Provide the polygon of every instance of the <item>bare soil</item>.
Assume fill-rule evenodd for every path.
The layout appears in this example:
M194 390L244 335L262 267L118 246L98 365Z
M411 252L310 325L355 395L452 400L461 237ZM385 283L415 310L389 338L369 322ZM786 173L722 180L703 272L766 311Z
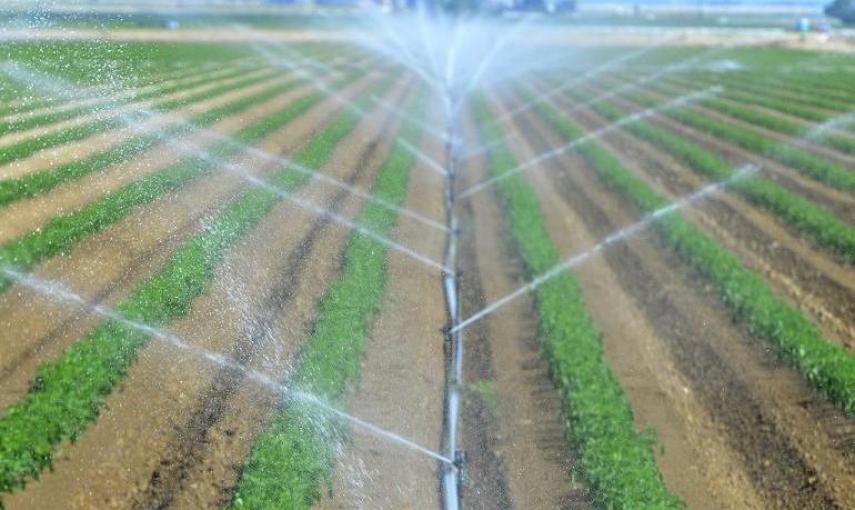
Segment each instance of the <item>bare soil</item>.
M808 388L797 373L781 365L766 346L730 319L712 290L652 238L641 236L608 251L605 257L621 284L645 312L695 394L707 411L717 429L721 430L767 508L845 508L851 506L851 450L846 445L851 424L825 400ZM634 214L598 182L591 171L549 171L552 185L578 214L589 230L599 237L633 221ZM522 130L531 142L542 140L554 147L558 140L551 134L521 119ZM632 160L622 160L627 167L636 168Z
M230 371L220 371L196 357L176 357L173 349L154 341L143 350L124 381L122 390L109 395L102 415L56 464L55 470L27 488L26 492L5 502L9 508L47 508L62 502L69 508L125 508L130 506L161 507L177 505L179 500L202 503L202 507L216 507L236 477L234 471L265 414L275 408L275 397L267 392L239 392L242 379ZM278 206L230 255L218 271L214 286L194 302L192 312L172 325L170 330L190 343L212 351L245 357L248 365L276 374L285 368L302 335L304 323L313 308L314 301L336 268L336 258L311 256L316 253L333 253L341 244L347 230L339 228L322 228L330 222L285 203ZM351 154L358 153L375 137L366 135L367 124L342 143L325 171L340 177L355 175L353 183L364 185L377 161L366 161L364 166L349 164ZM306 131L285 130L277 142L290 151L341 106L332 100L310 112ZM212 452L213 464L225 478L206 477L204 484L184 485L194 466L208 460L206 452L210 446L226 451ZM255 418L250 429L236 427L208 434L207 426L216 425L217 419L207 419L226 411L238 412L247 419ZM294 309L303 313L280 324L281 316L258 317L256 310L269 310L279 298L287 302L293 293ZM314 182L300 196L328 206L334 192ZM227 406L230 397L247 395L255 397L234 408ZM363 81L347 93L357 95L367 83ZM346 217L353 214L354 204L349 200L348 209L340 210ZM287 282L285 288L270 287ZM257 329L266 322L267 331ZM271 280L270 273L281 275Z
M354 385L348 399L348 412L435 451L440 443L444 375L444 336L441 332L447 321L439 274L436 270L392 252L387 261L388 283L383 304L366 343L360 378ZM353 428L351 444L346 445L338 460L331 490L318 505L318 509L371 508L436 508L439 504L437 462L429 457ZM408 191L404 206L444 224L444 210L442 206L442 178L419 162L411 170ZM437 261L441 260L445 241L445 232L403 220L394 231L392 238ZM426 139L419 145L429 156L441 162L443 153L433 140Z
M157 270L180 241L193 233L238 190L247 185L243 180L231 173L216 173L195 181L178 193L170 195L145 206L135 213L76 245L67 254L47 260L35 271L36 275L64 282L99 304L112 304L125 295L143 278ZM0 371L0 382L3 388L0 403L7 404L23 395L38 364L44 360L53 358L97 321L97 317L76 308L51 300L19 286L15 286L0 297L0 321L10 327L4 329L7 336ZM262 142L261 147L273 155L302 140L339 105L330 99L289 124L288 128ZM266 112L262 108L223 121L234 128L258 118ZM271 161L249 161L247 168L269 169L274 166ZM293 99L293 95L277 99L282 105L284 100ZM180 156L172 155L172 162ZM34 310L46 311L44 315Z

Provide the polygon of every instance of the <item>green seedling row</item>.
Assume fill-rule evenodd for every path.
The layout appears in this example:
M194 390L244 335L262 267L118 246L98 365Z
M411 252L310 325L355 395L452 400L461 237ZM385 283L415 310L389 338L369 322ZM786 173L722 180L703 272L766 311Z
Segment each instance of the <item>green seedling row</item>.
M150 335L119 321L107 320L96 326L54 360L40 366L28 392L22 400L8 407L0 421L0 491L7 492L22 488L28 479L38 477L41 471L51 466L54 451L62 441L76 439L98 415L106 397L124 376L141 348L150 340ZM215 269L231 248L265 216L280 199L278 194L267 188L253 187L225 206L203 231L181 244L160 271L137 287L114 308L124 318L158 328L187 313L194 299L206 290L214 277ZM332 149L357 124L357 116L348 110L312 138L294 158L298 164L312 165L325 161ZM244 129L237 139L248 142L281 127L324 97L323 92L314 92L292 103L287 107ZM273 172L271 183L286 191L291 191L310 178L306 175L286 166ZM193 159L189 161L193 168L187 170L193 175L212 169L212 164ZM238 151L230 147L216 151L218 156L225 157ZM385 80L373 89L380 93L392 80Z
M82 115L115 107L118 102L113 99L107 99L102 101L81 106L38 114L19 119L0 121L0 136L12 133L49 125L58 122L72 119ZM171 83L166 86L133 95L128 101L143 101L164 95L207 84L214 80L227 80L246 73L248 71L239 69L224 73L220 72L215 76L209 75L183 80L178 83Z
M762 99L754 95L746 96L746 100L731 98L725 93L724 98L707 99L700 102L703 106L728 116L751 124L794 137L811 137L812 141L850 155L855 155L855 137L833 132L818 133L812 137L813 125L789 119L771 112L754 109L753 105ZM675 89L664 82L656 85L651 85L650 89L662 94L670 95L675 93ZM688 89L681 87L681 93L688 93Z
M828 159L819 154L797 146L784 144L749 128L734 125L722 120L713 118L696 111L669 109L664 114L699 131L706 133L760 155L774 160L791 167L814 179L839 189L855 190L855 174L843 164ZM638 94L632 98L639 103L651 107L656 106L661 101L652 95Z
M35 98L30 97L23 101L19 99L9 102L0 102L0 117L25 114L40 108L55 107L62 107L70 103L73 100L65 97ZM190 69L182 69L177 71L155 73L148 84L138 84L142 87L163 85L166 82L211 73L213 69L207 66L197 66ZM128 88L121 88L122 91L135 90ZM0 78L0 83L2 83L2 78Z
M825 97L820 90L815 90L809 94L801 93L789 87L783 88L771 88L764 84L745 81L739 81L730 79L726 79L722 82L730 88L734 88L746 93L760 94L778 100L797 104L804 107L813 108L835 112L846 111L852 108L851 103L847 101L843 101L833 98Z
M200 157L185 157L173 165L129 183L76 211L53 218L41 227L29 233L0 245L0 262L26 271L47 258L67 250L79 240L116 222L144 205L180 188L191 181L215 168L211 160ZM278 127L319 100L320 96L315 94L302 97L272 115L241 130L234 138L240 141L251 141L267 132L268 126ZM221 115L237 113L278 94L284 89L277 88L241 98L203 114L196 119L203 124L217 118ZM214 157L224 157L237 152L238 148L230 146L217 148L213 153ZM4 292L13 284L10 279L0 276L0 293Z
M291 81L284 84L274 85L256 93L240 98L198 114L188 119L187 123L177 122L158 129L158 133L147 133L134 136L109 148L76 160L28 173L20 177L0 181L0 207L19 200L33 197L46 192L63 183L72 181L88 174L102 170L113 164L130 159L153 147L160 142L174 138L190 132L195 128L208 126L223 117L243 110L256 103L268 100L292 88L295 83ZM162 112L168 112L197 102L214 98L234 90L250 86L269 78L269 76L255 76L232 83L219 86L184 98L169 100L160 104L158 110Z
M343 405L347 384L359 374L364 341L381 304L388 278L386 263L388 248L361 234L353 233L345 244L339 276L326 290L317 305L317 313L311 336L299 353L296 368L284 384L307 392L332 405ZM306 402L293 399L286 401L267 428L256 439L244 467L231 504L232 509L261 509L275 508L308 509L319 499L324 482L330 483L337 449L347 438L347 427ZM399 144L395 144L381 165L372 190L373 195L395 205L401 205L405 199L409 172L415 158ZM368 202L359 214L357 221L374 233L388 237L396 224L397 212ZM414 122L401 127L398 137L415 141L421 136L421 128ZM423 95L416 98L413 114L420 116L424 113L426 103Z
M733 183L732 188L740 193L750 201L770 211L782 221L803 233L819 245L830 249L849 263L855 262L855 228L844 222L816 203L795 194L772 181L757 177L746 177ZM640 121L627 125L626 129L640 138L649 142L687 164L689 168L713 181L723 180L732 176L735 170L729 162L676 134L669 130L645 121ZM595 111L614 122L630 113L612 104L601 102L592 106Z
M120 129L130 124L143 123L151 114L146 112L132 112L125 115L117 115L102 119L91 120L75 125L49 132L6 145L0 149L0 165L7 164L27 157L41 150L67 143L82 140L90 136L116 129ZM216 92L214 91L205 91L182 98L167 99L145 109L151 112L157 112L164 111L203 100ZM230 87L234 84L225 84L217 87ZM261 80L259 76L252 78Z
M683 217L678 211L655 221L655 228L664 244L674 250L696 271L718 289L720 298L735 319L745 323L752 335L769 343L780 358L798 370L809 384L846 412L855 413L855 357L844 348L824 338L818 326L809 320L799 311L774 294L762 276L744 266L737 255L728 250ZM628 200L642 213L649 213L670 204L670 200L656 191L645 181L636 177L611 154L596 142L580 145L579 152L602 181L624 199ZM538 110L546 122L569 141L578 138L584 134L579 127L551 107L543 106Z
M578 466L581 474L593 490L592 498L599 507L611 509L628 508L683 508L682 501L667 490L653 454L651 440L636 429L632 412L619 382L611 371L604 356L601 335L586 308L577 275L572 271L565 271L534 290L535 306L539 321L539 337L551 367L552 377L561 394L569 447L578 452ZM504 207L511 236L531 279L543 274L561 262L560 253L548 235L535 191L522 176L517 175L497 182L496 186ZM504 134L482 98L477 98L473 106L483 140L501 140ZM517 161L505 143L494 147L489 154L490 169L493 175L498 176L516 167Z

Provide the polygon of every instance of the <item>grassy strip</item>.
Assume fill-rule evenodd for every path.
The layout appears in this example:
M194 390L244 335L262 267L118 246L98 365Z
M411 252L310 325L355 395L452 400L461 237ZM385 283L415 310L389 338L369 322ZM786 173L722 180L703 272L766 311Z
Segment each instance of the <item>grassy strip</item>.
M45 133L41 135L11 143L0 148L0 165L7 164L27 157L38 151L63 144L81 140L87 137L114 129L120 129L129 124L143 123L151 115L141 112L132 112L127 114L113 116L106 119L96 119L84 122L80 124ZM205 99L217 93L216 89L191 95L184 98L169 99L145 109L156 112L170 110ZM222 85L217 88L221 93L229 89L233 90L248 83L260 81L264 77L254 77L239 81L235 84Z
M34 115L20 119L0 121L0 136L10 133L34 128L70 119L86 113L115 107L117 100L109 99L101 102L55 111ZM164 95L210 83L212 79L221 80L227 80L246 73L246 70L237 70L226 73L220 73L217 77L204 76L200 78L193 78L174 83L167 86L142 93L135 94L131 100L135 102L143 101Z
M586 309L577 276L573 271L566 271L536 289L534 293L536 309L539 317L539 335L550 363L553 380L560 391L568 432L568 444L579 453L580 472L593 489L595 502L603 508L679 508L683 506L679 498L668 491L656 464L649 440L636 430L631 409L625 398L620 384L611 371L604 357L600 334ZM497 182L498 193L504 204L511 234L530 277L545 273L561 261L560 254L548 235L535 192L522 176L517 175ZM500 140L504 134L483 99L479 98L473 106L485 140ZM494 175L500 175L516 167L517 162L508 147L503 144L491 149L490 166Z
M353 233L345 246L339 277L327 289L317 305L317 316L308 342L299 354L296 367L285 384L309 392L334 405L343 404L347 383L358 375L365 337L380 306L387 280L386 259L388 248L361 234ZM337 447L346 439L346 428L337 423L328 428L319 427L318 409L298 401L291 401L286 403L273 419L269 427L257 437L238 483L231 507L235 509L309 508L318 500L323 482L331 480ZM396 205L402 204L405 199L409 172L415 158L400 145L395 144L382 164L372 190L374 195ZM357 220L371 231L383 236L389 236L397 221L397 212L367 202ZM413 122L402 127L399 137L409 140L418 140L422 129ZM418 98L416 115L422 115L425 108L424 96Z
M229 102L223 105L198 114L187 120L190 125L179 122L159 128L156 132L136 135L105 150L96 152L85 157L49 168L28 173L20 177L0 181L0 207L19 200L33 197L50 190L63 183L71 181L93 172L100 171L117 162L128 160L151 148L160 142L186 134L192 131L193 126L200 127L208 126L223 117L245 109L253 104L270 99L294 87L295 82L290 81L283 84L275 85L258 92ZM206 100L228 92L260 82L268 77L253 77L230 84L224 85L195 95L169 101L159 106L161 111L173 110L201 100Z
M152 173L125 185L76 211L53 218L43 226L23 236L0 245L0 262L13 265L21 270L28 270L43 260L67 249L85 236L98 231L126 216L141 206L178 189L192 180L216 168L215 159L227 157L238 152L239 147L228 145L211 150L211 158L193 156L185 158L162 170ZM278 111L238 131L232 138L240 142L250 142L280 127L322 99L323 94L316 92L299 98ZM235 112L251 106L257 98L250 96L236 100L232 106ZM0 294L8 289L13 282L7 278L0 277ZM215 115L221 112L208 112L211 116Z
M849 263L855 262L855 228L842 221L827 210L813 202L795 194L774 182L763 178L748 177L735 182L731 186L752 202L768 210L809 237L819 245L829 248ZM714 181L723 180L733 175L734 169L729 162L676 134L669 130L645 121L639 121L625 126L628 131L662 149L687 164L690 168ZM597 112L609 119L615 121L628 115L628 112L612 104L601 102L590 106Z
M776 296L760 275L744 267L739 258L689 222L680 213L673 213L657 221L655 227L664 243L678 253L690 266L718 288L720 297L735 319L744 321L752 334L771 343L779 357L799 370L809 384L847 412L855 412L855 357L844 348L823 338L821 330L798 310ZM669 199L656 191L646 182L636 177L619 162L613 155L596 143L587 143L579 147L580 153L604 182L624 198L631 201L641 213L649 213L670 203ZM567 139L576 139L584 134L579 127L550 107L542 106L538 111L546 121Z
M842 164L827 159L809 150L795 146L783 144L778 140L763 135L749 128L735 125L722 120L713 118L698 112L687 110L670 109L662 113L684 124L758 154L772 159L796 169L816 180L843 190L855 190L855 174ZM633 99L644 106L653 107L660 103L659 99L648 95L638 94Z
M92 329L80 340L65 350L58 359L41 365L30 389L22 400L8 408L0 421L0 491L8 492L23 487L27 479L35 477L52 463L52 453L60 442L77 438L97 416L106 397L132 364L140 348L149 341L149 335L116 321L106 321ZM266 188L252 188L227 205L205 230L182 244L159 272L141 284L116 306L116 311L126 318L160 328L188 312L194 299L207 289L214 276L214 270L232 246L263 218L281 198L275 192ZM324 162L331 156L333 147L357 125L359 116L347 109L329 125L314 136L293 158L296 163L312 166ZM298 106L283 110L277 123L267 120L262 121L265 128L252 131L255 136L286 123L324 95L319 92L311 95ZM276 171L270 181L287 192L308 181L310 177L286 166ZM372 90L380 94L391 80L386 80Z

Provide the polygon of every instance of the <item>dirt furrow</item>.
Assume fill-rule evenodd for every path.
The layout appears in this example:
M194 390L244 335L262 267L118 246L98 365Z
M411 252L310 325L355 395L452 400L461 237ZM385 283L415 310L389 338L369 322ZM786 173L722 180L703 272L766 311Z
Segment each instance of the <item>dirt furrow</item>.
M53 502L66 501L69 508L124 508L145 500L146 489L151 482L158 483L158 477L152 475L163 469L162 460L173 454L166 449L176 444L176 434L182 432L193 412L200 409L200 398L208 394L219 370L203 360L190 356L175 357L175 351L155 341L146 347L130 370L121 391L110 395L102 415L68 451L68 459L57 464L55 471L29 487L21 498L8 500L8 508L49 508ZM283 202L275 208L228 257L218 270L214 286L196 300L189 314L172 325L169 329L192 344L217 352L228 353L257 318L256 307L263 306L264 292L274 284L269 274L282 274L289 260L283 255L299 248L299 243L311 229L316 216ZM283 330L270 330L262 341L270 357L265 360L271 373L276 374L287 362L303 334L300 323L288 323ZM304 273L313 275L300 285L320 290L337 265L335 258L309 255L310 265ZM351 170L354 166L346 164L357 145L370 143L371 139L364 131L350 136L349 141L336 149L335 168L332 162L323 169L331 172ZM313 254L335 250L347 232L343 229L332 229L318 240ZM262 398L244 403L252 404L238 411L250 416L270 409L270 395L262 392ZM314 182L306 196L321 204L326 204L333 192ZM212 491L206 486L194 488L206 494L210 508L222 498L223 486ZM299 292L295 302L314 303L314 296ZM206 482L214 486L222 481L209 478ZM116 444L114 448L104 449L102 444ZM351 91L351 95L360 93L364 86ZM227 466L233 468L234 457Z
M106 149L118 141L125 140L136 134L138 129L157 130L169 121L169 112L140 120L134 117L135 113L147 111L156 102L169 99L177 99L198 91L198 89L186 90L136 104L123 106L99 112L94 120L102 119L106 122L116 115L120 116L117 126L110 129L92 134L83 139L68 141L39 149L25 157L10 162L0 166L0 178L9 179L24 176L35 170L46 168L91 155L98 151ZM33 139L45 133L51 134L60 130L49 127L37 128L37 133L26 133L25 140ZM250 76L263 73L269 75L269 70L259 70L246 74ZM222 84L242 80L244 76L223 80ZM205 89L210 88L213 84L208 84L198 87ZM219 81L213 85L220 85ZM197 105L190 105L191 109Z
M360 378L352 386L348 400L348 411L361 418L431 449L438 448L441 434L444 373L444 337L441 330L447 320L439 272L391 252L387 260L388 282L380 311L366 340ZM439 504L437 464L433 459L353 428L352 440L337 459L331 493L315 506L320 509L402 508L437 508ZM442 178L419 162L411 169L408 191L404 206L419 211L440 222L444 222L442 199ZM441 260L446 233L412 222L400 221L391 237L436 260ZM442 161L443 153L437 143L422 142L422 149L435 160Z
M832 147L827 146L816 142L810 142L802 138L786 134L773 130L724 114L713 109L695 105L690 108L697 112L715 119L724 121L730 124L756 132L766 137L778 141L781 145L803 146L808 150L831 161L851 167L855 166L855 156L841 152ZM665 96L658 95L660 98Z
M838 263L833 256L813 246L811 242L764 210L754 206L734 194L727 194L707 200L700 209L704 212L698 220L714 232L719 240L741 255L745 263L767 276L782 296L788 296L791 302L809 311L817 322L824 327L829 336L852 348L855 341L855 274L849 266ZM615 132L604 138L602 143L629 161L634 161L647 178L660 183L674 196L685 195L708 183L682 164L643 141L624 133ZM579 110L576 119L590 131L606 125L607 121L589 111Z
M133 286L162 265L172 248L209 218L209 214L217 209L239 189L246 187L245 181L232 174L216 172L209 176L190 183L187 188L147 205L128 217L79 243L64 256L54 257L43 263L34 274L50 279L59 279L91 298L94 304L112 304L128 293ZM71 307L17 286L0 296L0 324L7 325L0 334L4 344L0 376L0 404L6 405L23 395L39 362L55 357L68 345L82 335L98 318L82 309ZM335 99L327 99L293 121L286 128L264 139L258 146L272 154L290 150L305 139L314 129L341 107ZM242 125L260 117L267 112L257 111L238 116L230 121ZM272 162L249 158L247 167L266 171L275 166ZM350 98L366 84L364 79L342 93ZM166 239L158 249L154 247Z
M155 76L154 79L163 79L154 83L138 87L133 85L122 87L111 94L112 87L108 85L94 86L89 90L98 93L97 97L78 101L61 98L53 98L56 102L24 112L19 112L14 109L9 113L5 115L0 114L0 121L15 121L38 115L50 114L80 106L97 103L106 99L121 100L177 83L178 81L209 75L212 79L219 75L223 74L236 67L230 64L227 68L213 63L209 64L188 70L184 68L178 72L168 72L161 76Z
M136 509L173 507L177 495L194 508L211 506L216 500L201 501L206 497L229 495L227 489L237 478L206 480L209 472L239 465L266 413L276 408L276 396L268 406L259 407L256 398L230 403L245 386L255 387L255 383L246 379L245 374L228 368L218 369L209 388L198 397L195 407L182 426L176 428L145 491L135 503ZM286 255L282 269L269 276L269 286L254 301L252 315L229 350L229 357L246 366L270 365L266 362L273 353L266 349L270 334L281 321L286 310L290 312L289 322L303 323L307 317L295 317L289 309L296 298L307 300L305 293L298 293L308 273L317 278L319 268L308 269L334 245L319 249L319 243L323 243L332 223L328 217L315 217L306 233ZM347 140L336 151L346 155L349 160L335 170L344 171L340 177L351 186L372 181L372 171L378 168L390 145L389 141L398 123L396 117L383 110L385 120L375 115L367 122L374 122L363 128L367 134L352 141ZM224 420L230 410L233 414L230 429L243 431L239 438L226 444L209 442L214 427ZM354 208L354 199L348 191L340 190L320 204L339 215L348 203ZM280 367L260 366L264 370L280 374L291 357L280 356ZM205 475L196 479L206 485L201 494L190 479L191 474ZM400 99L400 89L394 95L393 101ZM322 289L318 288L309 295L318 295ZM253 388L248 388L250 394L259 393ZM246 412L256 405L256 412ZM222 493L211 491L219 487Z
M788 189L821 205L849 223L855 224L855 198L851 194L814 180L794 169L776 162L759 154L750 152L689 127L673 119L663 116L655 116L650 122L673 131L732 162L736 168L748 162L759 162L768 172L768 177ZM615 100L618 105L637 111L641 108L635 104L619 100Z
M587 307L603 335L604 352L611 368L620 381L640 429L650 424L656 431L657 445L654 449L658 464L669 488L685 499L690 508L709 509L765 508L760 497L754 489L736 454L680 371L663 338L656 330L653 322L631 294L621 286L618 276L603 257L597 257L576 268ZM584 163L576 156L565 156L560 167L555 163L541 165L530 170L528 179L537 190L550 234L563 254L568 255L582 251L598 242L597 233L591 232L579 213L567 203L559 193L548 174L561 171L582 172ZM524 142L517 144L516 151L520 161L525 161L540 152L533 144ZM520 127L513 124L507 129L520 140L524 140Z
M560 398L550 378L548 363L543 356L537 337L538 326L532 300L527 296L510 304L497 313L467 329L465 335L467 378L467 397L464 402L461 445L481 464L469 464L466 472L474 487L464 493L466 506L477 508L539 508L586 509L591 507L585 487L570 476L574 456L566 448ZM493 193L484 191L461 203L461 266L464 276L461 285L463 317L467 317L525 283L523 269L510 244L499 202ZM485 158L480 158L465 170L462 187L487 177Z
M765 345L750 337L747 331L734 323L709 287L704 285L673 255L643 235L608 250L605 257L623 289L633 297L667 347L683 377L741 462L744 470L768 508L839 508L852 506L851 474L846 466L846 453L836 444L835 424L814 411L815 406L833 410L820 396L808 389L797 373L780 365ZM634 221L635 215L585 169L564 167L564 160L552 159L548 174L553 185L596 239ZM520 129L534 146L542 150L544 141L553 145L561 142L528 117L519 119Z
M147 174L160 170L177 161L189 157L188 152L196 148L210 147L219 143L216 139L217 134L228 134L237 130L249 120L254 120L269 112L282 107L306 91L308 87L303 87L298 90L293 90L253 106L239 114L227 117L216 122L207 129L192 132L181 137L174 137L164 141L129 160L119 161L101 170L62 184L47 192L31 198L17 201L0 208L0 243L18 237L37 228L55 216L72 212L108 193ZM183 116L201 112L263 89L271 83L264 83L228 93L218 98L191 106L181 112ZM160 118L157 124L164 125L169 121ZM275 81L285 81L281 77ZM175 142L181 145L169 145Z
M209 82L195 87L173 92L134 103L133 95L128 94L100 95L94 99L85 99L79 98L71 99L54 111L72 110L79 108L85 108L82 112L70 118L21 130L12 131L0 136L0 147L30 138L34 138L52 132L102 118L112 113L115 109L99 107L101 102L114 101L123 110L137 105L148 105L156 101L181 98L210 88L220 83L227 83L242 78L227 76L236 70L234 66L217 71L209 73ZM175 82L166 82L161 86L137 89L135 93L144 93L159 89L165 88ZM23 115L20 120L24 120L28 117L52 112L51 111L30 115ZM262 69L247 70L248 74L262 73Z

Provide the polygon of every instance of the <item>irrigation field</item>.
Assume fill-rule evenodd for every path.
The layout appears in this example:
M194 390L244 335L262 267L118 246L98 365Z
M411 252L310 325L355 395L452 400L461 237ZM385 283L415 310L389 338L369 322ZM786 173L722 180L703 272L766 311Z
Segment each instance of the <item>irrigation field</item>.
M380 14L347 28L272 33L245 25L172 32L148 29L113 37L10 39L0 49L0 505L9 509L88 508L516 508L855 509L855 58L851 52L801 49L789 34L753 39L746 30L737 43L632 33L603 45L588 31L535 21L450 22ZM231 30L226 42L214 42L217 30Z

